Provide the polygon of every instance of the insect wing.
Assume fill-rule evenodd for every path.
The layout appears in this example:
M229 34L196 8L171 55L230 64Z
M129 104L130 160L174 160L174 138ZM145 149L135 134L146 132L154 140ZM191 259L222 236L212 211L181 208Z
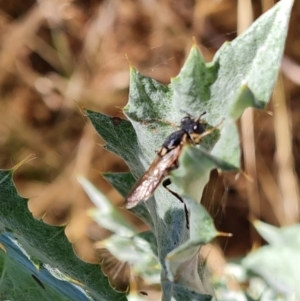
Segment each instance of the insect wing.
M155 190L169 171L178 158L182 149L182 145L180 145L170 151L163 156L157 156L147 171L138 181L132 190L127 197L126 208L131 208L135 206L141 202L146 200L151 197Z

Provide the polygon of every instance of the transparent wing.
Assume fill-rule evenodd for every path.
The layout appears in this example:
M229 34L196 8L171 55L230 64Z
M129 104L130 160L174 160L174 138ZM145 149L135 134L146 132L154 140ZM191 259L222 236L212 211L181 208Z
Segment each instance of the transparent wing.
M157 156L152 163L147 171L137 182L131 191L126 199L126 203L125 207L129 209L135 206L141 202L146 200L151 197L155 190L167 174L178 158L182 149L182 145L180 145L170 151L163 156Z

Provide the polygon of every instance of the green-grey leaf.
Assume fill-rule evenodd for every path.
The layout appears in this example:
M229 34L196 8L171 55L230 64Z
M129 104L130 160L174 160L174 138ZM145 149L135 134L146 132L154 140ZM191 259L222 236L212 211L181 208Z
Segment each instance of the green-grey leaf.
M110 251L110 253L120 261L126 263L130 263L133 274L142 277L143 280L150 284L158 283L161 269L157 257L157 247L155 238L152 232L150 231L136 235L136 231L133 226L129 223L102 193L97 190L89 181L82 177L78 178L85 191L96 206L98 208L89 210L89 213L96 222L102 227L116 233L101 242L101 245Z
M241 36L234 40L231 46L224 50L231 59L232 72L242 71L237 66L236 62L241 62L244 70L242 79L254 93L255 97L265 104L269 101L279 70L287 33L290 15L294 0L285 0L279 2L271 9L264 14ZM263 104L257 104L258 109ZM220 59L220 64L223 62Z
M212 88L212 97L211 101L219 104L228 113L233 111L225 109L232 106L232 102L236 101L236 96L240 90L244 85L248 86L255 96L257 100L254 104L256 107L261 108L268 102L277 78L279 68L285 43L291 9L293 5L293 0L285 0L279 2L272 8L255 21L247 31L232 42L224 44L215 57L214 62L220 65L218 77ZM222 92L223 97L214 97L221 94Z
M97 209L94 208L89 210L88 213L101 227L121 236L129 237L133 236L136 232L136 230L132 224L126 219L123 216L115 206L94 186L86 179L83 177L79 177L78 180L87 194L91 200L95 205Z
M253 222L256 229L263 238L271 245L276 245L280 246L284 245L293 246L300 248L300 225L298 224L284 227L280 228L267 224L257 220L257 221Z
M157 256L158 255L157 246L156 237L154 236L152 231L145 231L135 235L138 237L148 242L151 248L153 254Z
M58 227L50 226L34 218L27 208L27 200L19 196L12 180L12 170L0 170L0 229L6 229L19 242L29 255L34 257L42 262L58 269L66 275L82 283L83 287L94 300L126 300L126 296L113 290L110 286L106 277L102 272L100 267L96 265L88 264L82 261L75 255L71 245L64 234L64 228ZM18 282L13 284L18 287Z
M214 226L213 220L203 206L191 199L186 197L183 198L189 212L190 230L190 238L186 242L182 244L167 255L166 260L167 275L169 279L173 281L174 279L178 278L179 271L184 267L185 269L185 277L180 277L177 283L181 283L182 280L192 282L196 279L187 279L190 277L195 277L195 275L189 271L186 270L186 267L193 257L195 262L192 267L197 269L198 256L197 255L201 246L210 242L213 238L219 235Z
M160 279L161 266L160 265L156 254L152 251L156 251L156 247L153 243L153 238L149 241L144 238L149 238L149 233L144 236L140 235L136 235L131 237L124 237L117 235L113 235L106 239L101 241L101 246L105 247L110 253L120 261L125 263L129 263L132 270L133 274L141 277L146 283L150 284L154 284L159 283Z
M242 261L243 266L252 272L259 275L272 287L274 291L279 292L288 296L294 296L295 300L300 298L300 287L299 289L300 277L299 269L300 263L300 255L299 251L300 243L300 224L279 228L257 221L254 224L259 233L270 243L270 245L261 247L260 249L251 253L245 258Z
M180 157L179 162L179 168L171 172L171 177L172 181L178 188L180 194L185 194L189 196L195 200L201 200L202 192L209 179L210 172L214 167L220 170L229 171L237 169L226 161L212 155L205 150L199 147L189 146L185 146Z
M299 289L300 277L299 269L300 261L300 257L299 248L291 247L287 245L277 246L265 246L250 254L245 258L242 261L243 266L253 273L259 275L272 287L274 291L289 296L294 296L294 300L298 300L300 297L300 287ZM286 300L292 300L288 298L288 296Z
M165 99L171 100L171 95L169 87L163 85L159 83L155 80L142 75L133 68L130 68L130 101L124 109L127 115L131 116L132 120L144 122L147 121L159 121L169 116L164 113L168 111L167 105L160 100ZM134 106L131 106L131 103L134 103Z
M184 109L190 113L199 112L199 109L203 112L207 105L211 99L211 85L216 81L218 76L219 64L206 64L196 46L194 46L187 60L181 70L178 76L172 79L171 86L174 92L173 99L174 107ZM201 103L200 109L199 107L200 102Z
M139 153L136 134L130 122L126 120L102 114L87 110L87 114L92 123L97 131L103 138L107 143L105 146L106 149L114 153L123 158L130 168L133 173L136 172L140 174L138 168L141 164L138 159L137 153Z

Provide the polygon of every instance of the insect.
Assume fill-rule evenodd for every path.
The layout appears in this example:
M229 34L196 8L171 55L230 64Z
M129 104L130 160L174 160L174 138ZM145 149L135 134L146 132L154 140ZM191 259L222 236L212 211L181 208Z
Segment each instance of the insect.
M217 128L215 127L205 131L205 121L201 120L201 117L207 112L203 112L197 119L188 114L182 118L181 122L180 129L174 132L167 137L164 142L156 157L149 168L137 182L127 197L125 207L128 209L136 206L141 202L150 198L158 186L163 180L163 186L178 199L184 204L188 224L188 212L185 204L178 194L174 192L167 187L171 184L171 179L162 180L169 175L170 171L178 167L178 159L185 144L199 144L203 137L213 132Z

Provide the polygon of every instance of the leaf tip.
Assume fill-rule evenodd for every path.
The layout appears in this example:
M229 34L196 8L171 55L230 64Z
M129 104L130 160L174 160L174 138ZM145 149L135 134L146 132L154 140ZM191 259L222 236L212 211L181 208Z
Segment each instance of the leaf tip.
M86 180L84 176L80 174L77 174L75 177L79 183L80 183L83 187L86 182Z
M196 37L194 36L192 37L193 43L192 48L194 48L198 49L197 40L196 42Z
M0 250L1 250L6 253L7 253L7 251L3 244L1 242L0 244Z
M21 166L26 163L31 162L29 161L36 159L37 157L33 154L31 154L28 156L20 162L14 166L12 168L13 173L16 170Z
M126 106L122 108L123 113L124 112L128 112L129 111L129 107L130 107L128 103Z
M86 215L96 221L96 217L98 213L98 210L94 208L90 208L86 210Z
M127 61L130 68L133 68L133 66L130 60L129 59L128 55L126 54L128 53L125 53L125 57Z
M251 223L252 223L255 228L257 228L260 224L261 222L253 216L251 216L248 218Z
M217 236L222 237L231 237L234 235L231 233L223 232L219 232L218 230L217 235Z
M135 76L136 76L137 72L137 71L131 64L130 66L130 76L131 78Z

